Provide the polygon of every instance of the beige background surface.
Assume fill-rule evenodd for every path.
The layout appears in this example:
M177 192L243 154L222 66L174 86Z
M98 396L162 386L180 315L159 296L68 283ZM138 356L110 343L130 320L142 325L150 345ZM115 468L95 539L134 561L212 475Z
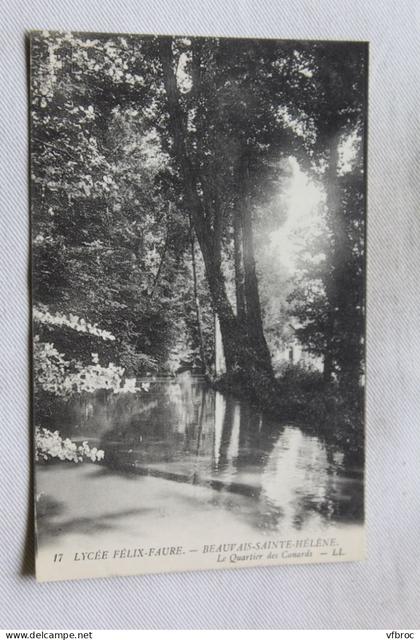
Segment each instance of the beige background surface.
M289 628L420 627L420 294L419 139L419 17L415 15L415 0L326 1L296 0L212 0L71 0L1 1L1 190L0 378L1 386L0 424L2 429L0 498L1 522L0 628ZM363 563L266 568L40 584L22 570L25 548L29 549L27 530L30 467L29 460L28 294L27 289L28 255L27 119L24 33L33 27L95 31L244 35L293 38L363 39L371 41L370 64L368 315L368 402L367 561Z

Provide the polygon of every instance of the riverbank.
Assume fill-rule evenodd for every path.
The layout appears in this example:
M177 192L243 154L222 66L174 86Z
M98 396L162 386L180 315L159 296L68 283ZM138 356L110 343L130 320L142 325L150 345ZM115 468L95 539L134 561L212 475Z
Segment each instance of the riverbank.
M344 449L347 459L358 464L364 464L364 387L345 390L339 387L337 383L333 382L326 386L320 373L292 365L285 368L275 379L275 390L268 400L263 401L251 393L242 380L225 374L212 382L212 386L223 393L228 393L245 400L274 419L298 424L308 432L324 438L329 442Z

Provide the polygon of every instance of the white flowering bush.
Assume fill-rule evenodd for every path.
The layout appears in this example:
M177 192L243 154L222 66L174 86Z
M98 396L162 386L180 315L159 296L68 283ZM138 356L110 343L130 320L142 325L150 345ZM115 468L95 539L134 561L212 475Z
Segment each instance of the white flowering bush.
M37 426L35 433L35 461L47 461L54 458L65 461L65 460L77 463L87 460L94 462L101 461L104 457L104 451L95 447L90 447L86 440L79 445L68 438L63 439L57 430L53 432L47 429Z
M59 352L53 343L42 342L37 334L34 339L34 361L35 399L38 404L51 402L47 394L68 400L73 394L92 393L98 390L109 390L115 393L134 393L138 391L135 378L124 380L125 368L110 362L106 368L100 364L98 353L91 353L91 364L84 365L80 362L66 359L64 354ZM87 460L96 462L104 459L104 451L90 446L86 440L79 445L68 438L63 438L57 430L52 431L37 425L35 435L35 461L47 461L54 458L78 463ZM104 331L76 316L71 315L50 314L46 308L34 309L34 318L37 322L55 326L69 327L77 331L90 333L105 340L115 340L114 336L108 332Z
M59 353L53 344L40 341L39 336L34 337L34 378L37 390L45 391L61 397L69 397L72 393L93 392L100 389L108 389L116 393L137 391L134 384L123 384L124 368L111 363L106 368L98 363L98 354L92 352L92 363L86 366L79 363L71 363L65 359L64 354Z
M41 389L55 395L63 395L63 388L66 378L66 373L68 370L69 362L65 360L64 355L59 353L52 343L48 343L40 342L39 336L35 336L34 341L33 365L34 369L34 377L36 389Z
M115 394L126 390L122 385L122 381L124 373L124 368L111 363L106 367L101 366L97 359L97 354L92 354L92 364L82 367L76 372L65 377L63 384L63 390L65 394L87 392L93 392L99 389L107 389L112 390Z
M73 314L68 315L57 313L52 313L43 305L34 306L33 313L33 319L39 323L57 327L68 327L80 333L87 333L105 340L115 341L115 337L111 332L101 329L95 324L90 323L78 316Z

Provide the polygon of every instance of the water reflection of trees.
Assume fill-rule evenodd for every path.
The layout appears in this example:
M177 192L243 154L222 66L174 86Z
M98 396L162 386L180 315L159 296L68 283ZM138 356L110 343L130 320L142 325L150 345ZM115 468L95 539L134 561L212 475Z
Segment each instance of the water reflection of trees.
M362 480L346 466L343 454L318 437L305 433L296 426L284 426L275 423L249 404L232 396L216 392L200 379L187 375L174 380L157 383L148 394L116 396L96 394L73 403L67 422L70 436L94 438L106 452L105 463L111 468L155 475L179 481L207 485L227 495L240 494L253 498L252 518L257 526L273 528L286 521L298 529L316 520L321 521L362 519Z

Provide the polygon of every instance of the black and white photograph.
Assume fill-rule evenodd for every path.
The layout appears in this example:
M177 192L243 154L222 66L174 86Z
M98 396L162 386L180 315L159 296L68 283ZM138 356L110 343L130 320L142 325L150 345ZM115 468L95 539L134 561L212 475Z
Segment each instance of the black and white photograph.
M365 278L368 46L364 41L290 40L38 31L30 35L30 138L32 243L33 403L37 577L40 581L218 568L222 569L281 564L355 561L364 558L364 492Z

